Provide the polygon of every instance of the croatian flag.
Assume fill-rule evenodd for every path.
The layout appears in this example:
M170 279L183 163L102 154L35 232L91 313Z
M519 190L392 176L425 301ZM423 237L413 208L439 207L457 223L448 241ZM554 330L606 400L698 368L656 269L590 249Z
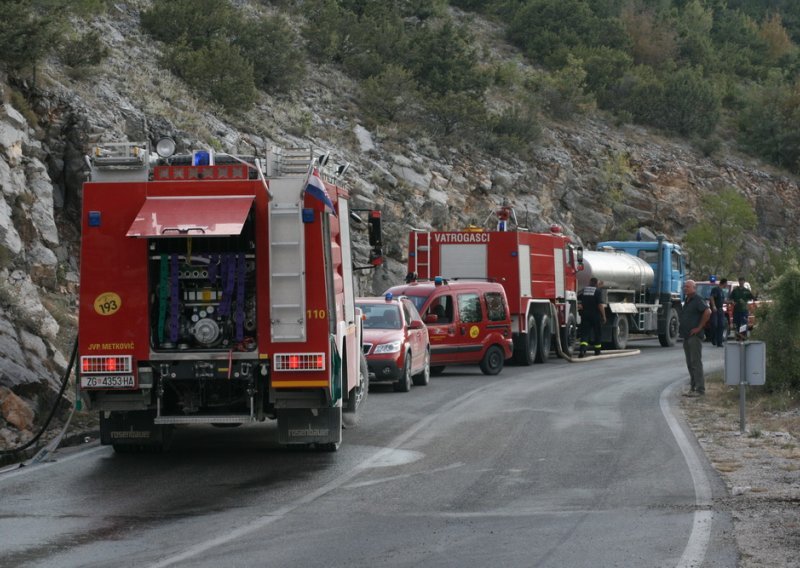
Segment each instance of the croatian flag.
M318 171L314 169L309 178L305 191L313 197L322 202L327 209L336 216L336 213L332 202L323 181L320 177Z

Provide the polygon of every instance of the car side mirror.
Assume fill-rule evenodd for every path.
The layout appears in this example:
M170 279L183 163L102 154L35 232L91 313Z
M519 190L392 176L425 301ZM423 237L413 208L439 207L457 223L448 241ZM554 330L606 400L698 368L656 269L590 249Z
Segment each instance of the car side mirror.
M435 314L429 314L425 316L424 321L426 323L436 323L438 320L438 316Z
M420 329L424 328L424 324L423 321L419 320L411 320L409 324L409 329L414 330Z

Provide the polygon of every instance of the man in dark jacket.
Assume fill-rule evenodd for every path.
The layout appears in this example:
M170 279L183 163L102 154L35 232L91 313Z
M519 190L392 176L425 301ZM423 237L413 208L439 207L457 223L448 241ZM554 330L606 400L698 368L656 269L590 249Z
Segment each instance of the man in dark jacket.
M687 367L690 375L690 390L685 396L699 396L704 394L705 390L703 365L702 360L702 334L706 323L711 315L711 311L703 298L696 293L696 283L692 280L687 280L684 285L684 290L686 298L680 315L679 330L680 337L683 338L683 345Z
M709 300L710 308L712 312L711 317L711 322L712 344L718 347L722 347L727 330L728 324L724 311L725 296L727 289L727 278L722 278L715 287L711 289Z
M738 280L738 286L732 289L729 297L733 310L733 325L738 339L744 339L747 335L749 312L749 302L754 301L754 296L751 291L747 286L745 278L740 276Z
M589 286L584 287L578 295L578 300L582 307L581 318L581 322L579 330L580 340L580 346L579 357L585 357L588 346L592 343L595 355L599 355L601 351L601 325L606 322L605 309L605 305L603 302L603 291L598 285L598 279L593 277L589 281Z

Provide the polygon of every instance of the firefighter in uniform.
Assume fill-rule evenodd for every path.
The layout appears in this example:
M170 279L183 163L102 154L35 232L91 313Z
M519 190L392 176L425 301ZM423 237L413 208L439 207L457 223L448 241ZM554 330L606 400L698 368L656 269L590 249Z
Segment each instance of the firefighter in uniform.
M593 345L595 355L599 355L601 351L601 325L606 323L605 306L603 302L603 291L598 285L598 279L593 277L590 280L589 285L583 288L578 296L578 299L582 307L579 334L581 339L580 344L579 357L584 358L589 344Z

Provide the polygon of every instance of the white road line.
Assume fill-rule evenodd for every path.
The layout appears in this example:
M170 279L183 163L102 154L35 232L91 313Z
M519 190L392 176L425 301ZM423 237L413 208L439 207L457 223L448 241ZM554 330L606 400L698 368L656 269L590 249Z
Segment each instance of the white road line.
M391 476L373 480L352 483L345 486L344 489L353 489L380 484L387 482L395 481L399 479L405 479L422 475L427 475L447 471L461 467L464 465L461 461L453 464L437 468L413 473Z
M163 559L149 567L151 568L164 568L197 556L214 548L239 539L244 536L255 532L281 519L295 510L343 486L360 473L385 459L387 455L393 452L422 429L426 428L440 416L453 410L476 395L491 388L496 388L496 384L490 383L468 392L440 408L439 412L429 415L393 439L388 446L377 450L367 458L349 471L316 490L278 509L260 517L247 524L191 547L180 553Z
M678 420L669 404L668 399L686 380L682 380L669 386L662 391L660 397L660 407L663 414L683 455L692 477L695 493L696 510L695 510L692 530L686 546L676 568L687 568L700 566L704 560L710 540L713 516L713 512L709 509L711 502L711 487L703 465L696 452L680 425Z

